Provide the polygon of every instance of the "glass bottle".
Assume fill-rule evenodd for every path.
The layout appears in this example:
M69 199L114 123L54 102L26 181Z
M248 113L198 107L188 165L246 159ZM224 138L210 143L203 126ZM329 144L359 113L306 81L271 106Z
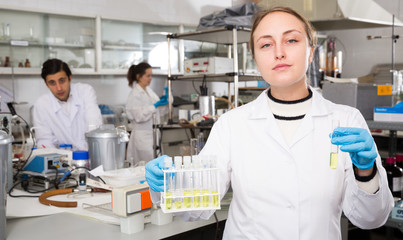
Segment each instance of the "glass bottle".
M26 59L24 67L25 66L26 68L30 68L31 67L29 59Z
M393 196L396 198L400 198L402 189L401 187L402 177L402 170L400 167L396 166L396 159L393 157L388 157L386 160L385 169L387 173L388 184Z
M396 153L395 155L396 161L396 165L401 168L403 169L403 154L399 153Z
M10 57L8 56L5 57L4 67L10 67Z

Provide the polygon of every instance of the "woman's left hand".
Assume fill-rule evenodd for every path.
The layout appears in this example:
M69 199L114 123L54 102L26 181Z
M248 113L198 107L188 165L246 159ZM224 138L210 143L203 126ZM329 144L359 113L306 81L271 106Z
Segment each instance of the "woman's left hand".
M333 130L332 136L331 143L337 145L341 145L340 150L344 152L349 152L352 161L355 166L360 169L365 170L371 169L377 156L377 152L375 146L374 140L370 134L366 129L358 128L343 127L339 127Z

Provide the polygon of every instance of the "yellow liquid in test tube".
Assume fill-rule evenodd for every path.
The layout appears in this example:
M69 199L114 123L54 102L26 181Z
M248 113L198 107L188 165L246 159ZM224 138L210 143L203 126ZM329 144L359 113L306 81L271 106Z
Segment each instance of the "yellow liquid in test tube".
M203 207L208 207L209 205L209 197L211 196L204 196L202 197L203 201ZM202 190L202 195L210 194L209 193L209 191L207 190Z
M332 152L330 154L330 165L331 169L335 169L337 168L338 160L338 153Z
M184 207L186 208L190 208L191 206L191 197L187 197L187 196L191 196L192 194L192 192L188 190L186 191L184 191Z
M172 207L172 198L166 198L166 209L171 209ZM172 195L172 193L171 192L167 192L166 195L166 197L171 197Z
M213 205L214 207L218 207L219 205L219 196L218 192L213 192L211 193L215 195L212 196L213 201Z
M200 195L201 191L199 190L194 190L193 193L193 195L195 195L193 199L193 203L195 208L201 207L200 206L200 198L201 198L200 196L196 196L196 195Z
M175 201L175 205L176 209L181 209L182 207L182 201Z

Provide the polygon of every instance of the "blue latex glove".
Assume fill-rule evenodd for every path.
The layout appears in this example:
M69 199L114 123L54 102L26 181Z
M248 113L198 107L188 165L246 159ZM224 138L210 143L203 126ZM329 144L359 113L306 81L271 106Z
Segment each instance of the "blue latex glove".
M166 99L160 99L158 102L154 103L154 105L156 108L160 106L163 106L168 104L168 100Z
M163 168L164 170L164 158L169 156L163 155L147 163L145 167L145 174L146 180L151 189L155 192L160 192L164 191L164 174L162 170Z
M366 129L359 128L339 127L334 130L332 136L331 143L337 145L341 145L340 150L344 152L349 152L351 158L354 165L358 168L363 170L367 170L373 167L374 162L377 155L373 138L370 134Z

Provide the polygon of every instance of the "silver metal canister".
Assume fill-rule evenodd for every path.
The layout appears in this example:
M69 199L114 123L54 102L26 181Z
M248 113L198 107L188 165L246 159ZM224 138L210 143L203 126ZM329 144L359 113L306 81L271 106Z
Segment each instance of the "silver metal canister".
M85 134L88 144L89 148L90 164L90 168L93 169L103 164L103 169L106 171L119 169L124 167L124 160L125 156L126 144L129 140L129 133L123 128L117 127L116 129L114 125L107 124Z
M6 240L6 211L7 189L7 181L8 161L11 161L11 144L13 140L13 136L9 135L4 131L0 130L0 240Z
M199 96L199 102L200 114L203 116L207 115L212 116L216 115L215 114L215 97L213 96Z

